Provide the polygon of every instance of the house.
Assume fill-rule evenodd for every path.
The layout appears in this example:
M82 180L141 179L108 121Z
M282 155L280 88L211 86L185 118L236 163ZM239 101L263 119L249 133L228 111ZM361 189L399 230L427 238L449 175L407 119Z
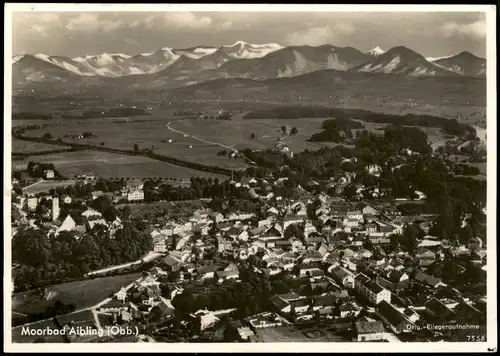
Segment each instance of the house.
M108 226L107 222L103 219L96 219L98 220L94 220L86 221L85 228L86 226L86 231L89 232L93 230L95 226L99 225L104 227L107 228Z
M365 167L365 171L369 174L376 176L379 176L382 170L382 167L378 165L374 164L370 164L372 165L368 165Z
M140 201L144 200L144 190L136 188L127 194L127 200L130 201Z
M44 170L43 175L45 179L54 179L55 175L53 170Z
M364 205L361 210L363 216L375 216L379 215L379 211L371 206L367 204L362 204Z
M299 275L302 276L306 276L308 273L319 269L317 264L309 263L303 263L298 265Z
M385 340L387 336L383 323L379 321L359 321L354 323L356 335L357 336L356 341L361 342L368 341L372 341Z
M197 273L201 279L214 278L215 272L215 268L213 267L197 267L196 270Z
M341 318L351 317L355 317L359 315L362 310L362 307L361 307L354 302L345 302L339 307L340 315Z
M199 327L201 331L213 326L218 322L219 322L219 318L218 318L211 312L207 310L200 310L190 316L196 320Z
M423 247L419 247L415 252L415 262L420 266L427 266L431 264L435 261L436 254L428 249Z
M359 223L363 221L363 214L361 210L350 210L346 212L346 217L348 221L355 221L359 222Z
M344 268L340 267L336 267L332 269L330 273L331 273L335 281L341 285L347 288L354 288L354 275L349 271Z
M455 313L444 304L440 301L435 298L431 298L430 300L425 303L425 310L430 317L433 321L446 322L453 318Z
M465 323L476 322L483 320L485 316L480 310L469 304L463 301L462 301L455 307L454 311L457 316L457 321Z
M391 298L391 294L389 290L385 289L374 281L370 280L370 278L364 274L360 272L355 278L354 285L355 283L355 289L362 295L372 304L376 305L385 300L385 301L390 302Z
M219 283L220 283L225 280L234 279L238 279L239 277L239 272L238 270L234 271L229 271L223 270L225 271L216 271L215 274L215 279L216 277Z
M286 217L285 215L284 221L283 230L286 230L287 227L293 224L297 224L303 222L305 218L304 217L304 216L291 215L287 215Z
M408 287L409 283L409 276L404 272L393 269L383 275L377 275L376 282L385 288L386 288L392 291Z
M256 329L268 328L273 327L278 327L283 325L282 319L277 315L273 313L269 312L265 312L255 315L254 315L245 319L246 322Z
M390 329L395 333L408 332L412 330L411 326L412 324L408 318L391 304L387 301L383 301L377 305L377 313Z
M116 296L117 299L123 302L125 301L127 295L127 291L126 289L122 287L117 293Z
M447 285L443 283L441 279L431 275L425 273L421 271L417 271L415 275L414 279L419 282L433 288L438 288L442 286L446 286Z
M67 215L67 216L62 223L58 229L56 230L57 232L58 233L62 231L71 231L76 228L76 224L73 218L69 215Z
M101 213L93 209L89 208L89 209L82 213L82 216L88 219L91 218L99 218L103 215Z
M92 192L91 193L92 199L94 200L104 195L104 192L102 191L94 191Z
M29 211L35 211L38 205L38 199L35 197L31 197L26 200L27 202L27 207Z
M419 191L414 191L415 196L416 196L415 200L423 200L427 198L427 197L423 192Z

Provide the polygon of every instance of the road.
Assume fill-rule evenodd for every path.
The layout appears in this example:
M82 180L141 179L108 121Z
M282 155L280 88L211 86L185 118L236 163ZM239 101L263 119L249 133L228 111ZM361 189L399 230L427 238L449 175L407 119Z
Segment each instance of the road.
M97 319L96 309L100 308L103 305L111 301L114 298L106 298L106 299L93 306L79 309L67 314L64 314L65 316L68 315L76 314L84 311L91 310L94 315L94 318ZM28 323L14 327L13 328L13 329L26 327L27 326L43 322L44 321L51 320L54 318L52 317L50 318L44 319L29 323ZM127 290L133 287L136 282L142 278L141 276L139 279L135 281L124 287L122 287L126 290ZM119 292L119 291L120 290L116 291L113 297ZM64 316L62 315L57 315L60 316Z
M191 138L201 142L218 146L231 150L232 152L236 154L239 152L234 147L236 144L232 146L228 146L222 143L205 140L185 132L174 129L170 126L172 123L183 120L185 119L179 119L177 120L173 120L171 121L166 125L169 130L175 133L182 134L183 136ZM258 165L254 162L245 157L244 156L245 161L246 161L252 165L253 165L257 166Z
M166 125L169 130L176 133L181 134L187 137L197 140L201 142L218 146L231 150L235 153L237 154L238 152L237 150L230 146L228 146L218 142L208 141L192 135L188 133L174 129L170 126L173 122L184 120L182 119L178 119L180 120L175 120L171 121Z
M92 271L85 275L88 276L103 273L118 269L126 268L135 264L139 264L143 262L148 262L152 260L157 258L163 254L156 252L149 252L149 253L139 260L124 264L115 266L108 267L100 270Z

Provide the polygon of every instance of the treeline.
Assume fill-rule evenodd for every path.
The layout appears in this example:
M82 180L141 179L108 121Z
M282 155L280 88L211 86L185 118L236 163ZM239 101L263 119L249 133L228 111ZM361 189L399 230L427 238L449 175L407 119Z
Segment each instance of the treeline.
M127 117L134 116L151 115L146 110L139 108L109 108L111 109L99 110L89 110L83 111L79 114L71 114L72 110L68 113L62 112L59 117L65 119L84 119L102 117L108 118L119 117ZM19 112L15 113L12 113L12 120L53 120L53 114L45 114L26 112Z
M14 112L16 113L12 113L12 120L51 120L53 115L36 113L24 112Z
M308 141L313 142L343 142L347 138L353 138L352 129L361 129L365 126L359 122L351 120L347 118L339 118L337 119L324 121L322 125L323 131L312 135Z
M76 148L67 148L69 149L49 150L40 151L28 152L12 152L12 156L24 157L39 156L51 154L61 153L68 152L73 152L82 151L82 149Z
M91 270L95 270L109 266L130 262L140 259L148 252L152 250L152 242L149 235L138 231L126 223L123 228L116 231L115 236L111 237L104 227L96 225L91 234L87 233L78 238L75 232L62 231L56 236L49 237L48 231L30 228L21 228L13 238L12 243L12 260L20 265L13 276L15 285L21 285L27 288L52 281L82 277Z
M19 136L15 137L23 140L71 147L77 149L89 149L99 151L138 156L145 156L157 160L201 171L229 176L231 175L231 170L224 168L215 166L211 166L189 161L187 161L173 157L160 155L150 151L144 152L133 150L128 150L85 144L81 144L66 142L59 139L57 141L45 139L37 137Z
M380 113L357 109L330 108L319 106L286 106L257 111L248 112L243 119L281 119L304 118L331 118L342 119L340 118L352 119L370 122L389 124L401 124L409 126L417 126L441 128L444 133L469 139L474 139L476 136L476 130L471 126L459 123L456 119L448 119L441 117L429 115L410 114L402 115Z
M40 178L44 177L44 172L47 170L52 170L54 173L54 177L59 177L60 175L58 171L56 169L53 163L41 163L30 161L27 166L27 172L31 177L36 178Z
M381 136L365 130L358 135L356 142L356 147L362 151L366 159L369 155L383 158L380 160L374 160L370 163L376 163L380 164L384 162L386 158L392 157L401 153L401 150L406 149L423 154L428 154L432 153L432 148L428 143L427 138L427 134L418 128L412 127L404 127L400 125L390 125L384 128L384 135ZM366 154L367 149L370 153Z

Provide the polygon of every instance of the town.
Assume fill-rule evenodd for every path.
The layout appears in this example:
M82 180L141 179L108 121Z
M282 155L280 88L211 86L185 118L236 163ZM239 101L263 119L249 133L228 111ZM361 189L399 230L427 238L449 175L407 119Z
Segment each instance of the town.
M250 168L243 172L238 171L225 181L209 178L192 178L189 187L152 179L142 181L98 178L91 173L79 175L73 185L56 185L59 173L53 164L31 162L26 172L12 177L13 292L23 293L38 287L43 299L63 306L72 301L50 299L50 285L107 276L141 272L137 280L119 287L98 304L88 308L91 328L99 329L116 325L139 328L140 337L126 336L126 342L203 342L372 341L398 342L419 341L486 341L486 239L474 234L485 222L486 207L477 205L466 214L459 213L461 224L458 235L447 232L444 214L422 211L432 192L412 189L405 195L376 183L388 168L374 163L365 165L360 175L353 168L340 170L327 179L297 179L282 169L269 170ZM68 309L56 307L34 315L12 314L16 325L54 318L59 329L79 325ZM399 160L388 170L395 171L405 165L420 164L418 154L406 149L396 155ZM104 337L65 336L65 342L101 342L121 340L120 336ZM61 335L56 339L34 337L29 342L60 342ZM342 160L343 167L359 163L355 157ZM295 156L281 150L280 155L300 160L300 154Z

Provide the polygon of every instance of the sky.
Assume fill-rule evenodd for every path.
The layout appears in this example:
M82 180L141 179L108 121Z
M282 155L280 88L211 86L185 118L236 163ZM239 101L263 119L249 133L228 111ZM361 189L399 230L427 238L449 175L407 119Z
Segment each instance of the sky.
M402 45L412 49L429 58L450 55L463 51L468 51L478 56L486 57L486 24L485 15L477 12L325 12L265 12L69 12L14 12L12 16L12 55L40 53L73 57L105 53L118 53L135 54L149 52L165 47L181 49L199 45L216 46L231 44L239 40L251 43L277 43L284 46L305 44L312 45L329 44L342 47L351 46L365 52L377 46L385 50Z

